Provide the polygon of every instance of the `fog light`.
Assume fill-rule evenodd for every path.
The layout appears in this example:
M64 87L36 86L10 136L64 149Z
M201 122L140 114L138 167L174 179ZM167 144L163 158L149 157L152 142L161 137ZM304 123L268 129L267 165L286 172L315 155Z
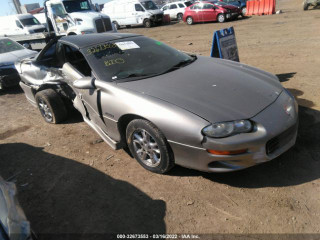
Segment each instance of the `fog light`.
M208 149L207 152L208 152L215 155L231 155L242 154L248 152L248 149L237 150L233 151L221 151Z

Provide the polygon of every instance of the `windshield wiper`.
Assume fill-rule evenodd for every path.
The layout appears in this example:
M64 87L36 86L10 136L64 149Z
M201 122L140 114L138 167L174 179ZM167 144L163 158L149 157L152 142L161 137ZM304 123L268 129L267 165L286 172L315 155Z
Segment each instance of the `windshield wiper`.
M145 74L134 73L127 75L128 76L118 78L117 76L113 77L114 80L119 80L131 78L144 77L151 75L149 74Z
M186 60L181 61L167 70L162 73L162 74L170 72L180 68L189 64L193 62L197 59L197 56L195 55L189 55L194 58Z

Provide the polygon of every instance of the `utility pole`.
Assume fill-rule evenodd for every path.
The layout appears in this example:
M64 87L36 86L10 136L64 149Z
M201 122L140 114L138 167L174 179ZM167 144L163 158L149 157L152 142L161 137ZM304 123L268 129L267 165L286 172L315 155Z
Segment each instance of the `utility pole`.
M20 1L21 0L12 0L13 3L15 7L17 14L22 14L21 6Z

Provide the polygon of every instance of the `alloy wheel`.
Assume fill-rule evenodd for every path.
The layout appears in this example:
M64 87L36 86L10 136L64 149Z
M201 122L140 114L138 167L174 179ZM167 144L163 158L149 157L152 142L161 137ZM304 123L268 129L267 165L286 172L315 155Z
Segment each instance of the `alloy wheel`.
M141 162L150 167L156 167L160 164L161 160L161 153L158 145L154 138L145 130L143 129L138 129L133 133L132 138L133 146L135 151Z
M225 21L225 18L223 14L220 14L218 17L218 21L221 23Z
M52 122L53 120L53 116L51 111L49 107L46 102L41 99L39 99L38 104L40 111L42 115L48 122Z

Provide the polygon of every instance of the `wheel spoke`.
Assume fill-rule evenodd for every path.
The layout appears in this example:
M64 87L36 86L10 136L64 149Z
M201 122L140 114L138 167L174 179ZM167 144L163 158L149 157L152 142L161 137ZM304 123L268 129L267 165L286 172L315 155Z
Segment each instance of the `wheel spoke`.
M147 141L147 134L145 130L142 130L142 137L143 141Z
M139 143L140 141L140 144L143 143L143 138L142 140L141 136L136 133L135 132L134 137Z
M160 164L161 154L159 147L157 143L150 133L143 129L138 129L133 133L132 138L132 143L136 154L138 158L139 158L141 162L150 167L156 167Z
M142 157L142 160L146 160L147 153L144 151L142 153L141 159Z

